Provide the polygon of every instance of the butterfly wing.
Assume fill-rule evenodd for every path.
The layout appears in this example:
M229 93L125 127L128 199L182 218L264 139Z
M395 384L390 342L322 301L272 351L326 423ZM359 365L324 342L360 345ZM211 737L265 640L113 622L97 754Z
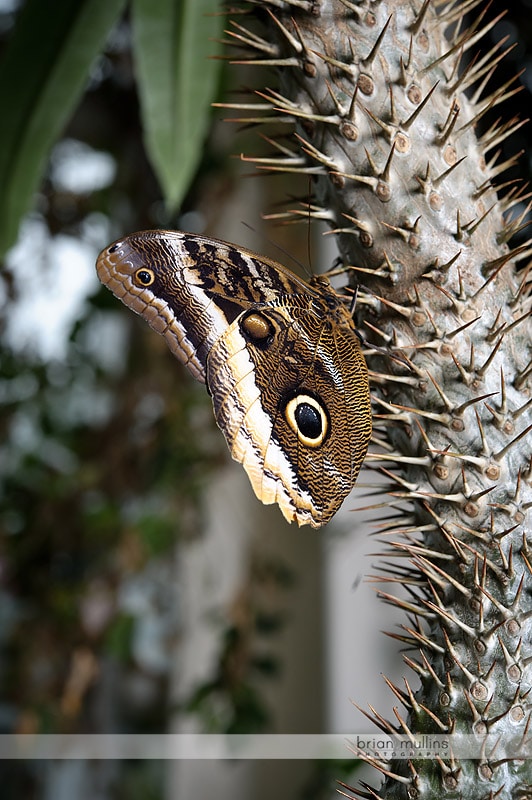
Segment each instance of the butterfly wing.
M172 231L146 231L123 238L102 252L97 261L98 276L113 293L167 339L170 349L198 380L205 382L212 396L216 419L226 438L234 459L242 463L260 501L278 504L287 520L319 527L331 518L352 488L365 455L371 431L367 370L350 316L332 293L317 291L277 263L218 240Z
M138 232L115 242L100 254L96 265L99 278L121 301L145 319L155 331L164 335L171 350L199 381L205 381L205 360L214 342L242 311L257 303L257 298L265 303L283 293L312 291L310 287L279 264L221 241L176 231L160 231Z
M212 397L217 423L224 433L233 458L243 464L257 497L264 503L278 503L286 520L319 527L329 521L351 490L366 452L371 432L367 370L356 334L350 325L333 325L325 302L319 314L319 303L299 295L290 302L242 315L233 322L217 341L208 356L206 378ZM253 341L245 325L251 314L268 321L271 335Z

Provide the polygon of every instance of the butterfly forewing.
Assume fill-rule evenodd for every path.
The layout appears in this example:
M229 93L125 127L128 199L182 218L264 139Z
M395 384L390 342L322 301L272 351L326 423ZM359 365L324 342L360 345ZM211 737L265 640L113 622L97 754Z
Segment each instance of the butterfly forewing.
M235 459L243 464L257 497L265 503L278 503L287 520L320 527L333 516L351 489L365 454L371 431L367 369L350 315L330 288L306 284L279 264L224 242L190 234L167 231L150 231L128 236L103 251L97 262L98 277L128 306L144 317L155 330L165 336L173 353L207 386L212 396L215 416Z

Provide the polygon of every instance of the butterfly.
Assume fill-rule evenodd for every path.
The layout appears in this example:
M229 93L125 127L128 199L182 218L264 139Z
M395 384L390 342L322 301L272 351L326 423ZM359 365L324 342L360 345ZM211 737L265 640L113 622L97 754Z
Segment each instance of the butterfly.
M233 458L244 466L256 496L265 504L277 503L286 520L319 528L332 518L354 485L367 449L372 429L367 368L349 307L322 275L305 282L279 263L229 243L185 232L158 230L130 234L107 247L97 259L97 273L103 284L165 338L171 350L197 380L204 382L212 399L215 418L226 439Z

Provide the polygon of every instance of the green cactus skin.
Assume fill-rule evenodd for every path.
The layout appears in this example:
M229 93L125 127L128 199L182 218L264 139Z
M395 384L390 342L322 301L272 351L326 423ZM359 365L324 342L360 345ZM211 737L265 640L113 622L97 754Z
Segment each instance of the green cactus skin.
M271 159L256 159L260 167L313 175L315 196L312 212L335 229L344 264L357 266L363 322L373 325L372 339L407 361L410 366L370 352L377 447L368 464L383 471L389 479L388 548L392 566L387 568L384 598L405 610L409 616L400 639L412 651L404 660L422 681L419 690L389 686L404 707L392 724L376 714L369 717L385 732L500 734L501 741L532 738L532 559L530 535L532 496L532 435L530 289L526 260L532 251L532 241L511 250L508 244L523 222L523 187L505 184L504 173L516 158L500 164L498 146L521 124L516 119L496 123L478 138L475 128L483 115L519 89L515 82L490 90L492 71L504 53L504 42L475 59L477 43L493 24L479 0L258 0L242 6L249 14L235 16L234 42L245 50L242 60L277 69L278 85L240 106L240 119L283 122L283 137L272 141L275 151ZM372 764L385 776L381 787L348 790L361 797L527 800L532 797L532 761L509 758L495 749L480 760L419 760ZM406 585L410 599L393 596L396 584Z

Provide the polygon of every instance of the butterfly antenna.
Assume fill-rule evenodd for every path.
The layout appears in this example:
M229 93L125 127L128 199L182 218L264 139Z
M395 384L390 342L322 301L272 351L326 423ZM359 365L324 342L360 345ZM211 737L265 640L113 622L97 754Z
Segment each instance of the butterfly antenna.
M260 234L269 244L278 250L300 268L305 275L312 277L307 266L304 264L278 243L273 240L265 234ZM240 221L243 225L258 236L259 234L257 230L247 223L243 221Z
M308 215L307 238L307 255L309 267L310 274L313 275L314 271L312 265L311 235L311 180L309 176L308 183Z
M357 286L353 289L353 293L352 298L350 304L350 313L353 318L355 316L354 315L356 307L358 292L358 286Z

